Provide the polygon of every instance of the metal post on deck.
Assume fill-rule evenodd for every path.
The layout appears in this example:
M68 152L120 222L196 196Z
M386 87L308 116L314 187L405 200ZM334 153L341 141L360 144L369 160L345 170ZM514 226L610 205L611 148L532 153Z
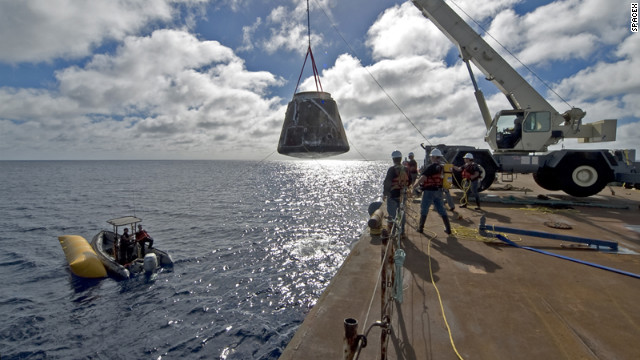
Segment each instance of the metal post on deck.
M344 337L344 349L343 360L350 360L354 359L358 346L358 339L359 341L358 332L358 323L356 319L352 318L346 318L344 321L345 336Z

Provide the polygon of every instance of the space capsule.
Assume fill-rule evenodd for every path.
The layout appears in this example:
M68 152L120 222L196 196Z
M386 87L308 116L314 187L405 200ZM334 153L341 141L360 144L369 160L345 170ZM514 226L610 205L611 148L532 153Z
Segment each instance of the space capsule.
M287 109L277 151L281 154L301 158L321 158L341 154L349 151L349 145L336 103L328 92L314 92L300 92L295 94Z

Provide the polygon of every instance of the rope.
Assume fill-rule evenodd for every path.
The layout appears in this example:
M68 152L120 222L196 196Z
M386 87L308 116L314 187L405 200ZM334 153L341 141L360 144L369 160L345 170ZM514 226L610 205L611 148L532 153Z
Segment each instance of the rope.
M468 205L468 192L471 186L471 182L464 178L460 187L463 191L462 197L461 197L460 201L460 205Z
M429 264L429 270L431 282L436 292L444 322L447 330L452 348L458 358L462 360L463 358L458 351L455 345L450 327L447 320L443 304L442 298L433 276L432 262L431 252L430 254L431 246L431 240L437 237L434 232L433 235L428 237L429 241L428 242L427 255L429 259L428 266Z
M430 251L431 249L431 240L437 237L435 233L425 229L422 235L428 237L429 241L428 242L427 255L429 259L428 263L431 282L436 292L440 307L444 322L447 329L451 345L453 350L459 359L464 359L459 353L455 345L450 327L448 323L444 309L442 298L433 276L432 262L431 259L432 259ZM425 235L429 231L429 236ZM417 218L412 217L413 221Z

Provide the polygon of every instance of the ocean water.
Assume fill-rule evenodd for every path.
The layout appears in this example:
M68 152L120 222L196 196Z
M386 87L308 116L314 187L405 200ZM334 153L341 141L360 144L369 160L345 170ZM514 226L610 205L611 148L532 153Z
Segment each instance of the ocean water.
M348 254L351 245L366 228L367 206L381 195L384 173L389 163L379 162L322 160L318 161L19 161L0 162L0 356L2 360L21 359L277 359ZM155 246L171 253L175 263L174 269L161 271L149 279L138 277L123 281L108 278L97 280L80 279L71 274L57 238L61 235L80 235L89 240L102 229L109 229L107 219L134 214L143 219L143 225L155 240Z

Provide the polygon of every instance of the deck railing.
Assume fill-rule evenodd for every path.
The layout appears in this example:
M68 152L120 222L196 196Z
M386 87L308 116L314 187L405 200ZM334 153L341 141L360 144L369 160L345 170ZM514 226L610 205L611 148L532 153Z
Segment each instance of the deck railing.
M379 271L379 277L381 309L380 318L370 324L364 334L357 334L358 323L356 319L348 318L344 321L345 330L344 353L343 359L347 360L358 359L361 351L367 344L367 336L374 327L380 327L381 331L380 338L380 359L386 360L389 336L391 332L391 322L395 301L401 303L403 298L402 291L402 266L405 254L400 246L403 235L403 224L406 218L406 204L407 198L406 191L401 195L400 204L390 230L382 229L380 235L374 235L376 229L371 229L372 236L380 236L382 244L381 249L381 263ZM376 219L375 224L381 227L383 222ZM375 289L371 299L375 296ZM369 222L370 228L373 222Z

